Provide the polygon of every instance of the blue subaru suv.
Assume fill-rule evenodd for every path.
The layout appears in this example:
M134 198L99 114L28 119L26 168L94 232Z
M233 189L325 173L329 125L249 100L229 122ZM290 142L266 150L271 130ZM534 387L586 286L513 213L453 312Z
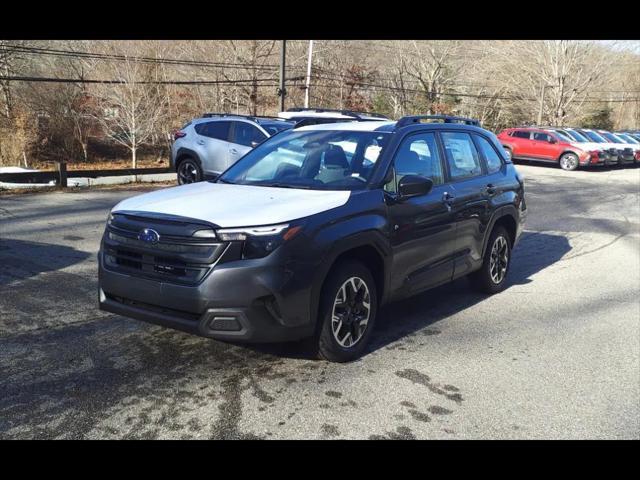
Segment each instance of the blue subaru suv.
M493 134L481 128L476 120L445 116L409 116L396 121L347 122L301 126L278 133L251 150L216 179L151 192L121 201L110 213L99 253L99 287L100 309L225 341L272 342L313 338L318 356L343 363L365 353L380 306L468 275L476 288L493 295L506 287L513 250L522 231L526 215L523 181Z

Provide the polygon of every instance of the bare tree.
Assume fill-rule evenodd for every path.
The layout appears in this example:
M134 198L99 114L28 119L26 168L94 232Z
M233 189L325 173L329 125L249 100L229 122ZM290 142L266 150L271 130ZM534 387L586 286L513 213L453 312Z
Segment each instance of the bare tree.
M97 96L98 108L92 115L109 136L118 143L128 148L131 154L132 167L137 169L137 152L140 146L152 138L158 121L165 108L164 100L156 83L160 78L160 72L156 65L141 64L127 57L122 61L113 65L113 73L121 83L101 88Z

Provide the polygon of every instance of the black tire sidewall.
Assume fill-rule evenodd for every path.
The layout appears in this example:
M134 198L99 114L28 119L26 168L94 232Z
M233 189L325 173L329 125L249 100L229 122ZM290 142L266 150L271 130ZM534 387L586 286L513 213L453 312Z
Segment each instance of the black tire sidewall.
M186 157L180 161L177 165L176 172L178 172L181 167L185 162L189 162L193 164L196 168L198 178L196 183L203 180L203 176L202 169L198 161L191 157ZM179 185L189 185L184 183L180 183L180 178L177 174L177 181Z
M336 362L346 362L354 360L361 356L366 350L374 327L377 314L377 291L375 281L372 274L362 263L349 260L333 269L326 279L322 290L319 314L319 329L317 337L319 356L329 361ZM338 290L347 279L353 276L360 277L368 287L370 296L370 315L364 335L353 347L345 348L338 344L331 329L331 320L334 300Z

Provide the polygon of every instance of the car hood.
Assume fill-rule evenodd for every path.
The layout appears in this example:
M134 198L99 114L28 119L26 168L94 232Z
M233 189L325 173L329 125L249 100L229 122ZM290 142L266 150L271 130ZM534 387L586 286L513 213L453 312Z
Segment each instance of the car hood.
M602 146L605 144L601 144L593 142L571 142L571 145L577 148L579 148L586 151L597 150L605 150L609 148L610 147Z
M267 225L285 222L309 216L344 205L350 197L350 191L309 190L200 182L187 185L164 189L140 195L121 201L112 209L112 213L133 212L143 216L145 212L155 214L185 217L204 221L224 228Z

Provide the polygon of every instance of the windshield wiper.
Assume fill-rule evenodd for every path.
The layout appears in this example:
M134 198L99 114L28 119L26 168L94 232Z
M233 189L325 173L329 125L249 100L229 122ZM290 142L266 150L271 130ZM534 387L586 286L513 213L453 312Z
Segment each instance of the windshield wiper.
M270 183L258 184L260 186L273 187L277 188L306 189L311 189L311 187L306 185L294 185L275 182L274 183Z

